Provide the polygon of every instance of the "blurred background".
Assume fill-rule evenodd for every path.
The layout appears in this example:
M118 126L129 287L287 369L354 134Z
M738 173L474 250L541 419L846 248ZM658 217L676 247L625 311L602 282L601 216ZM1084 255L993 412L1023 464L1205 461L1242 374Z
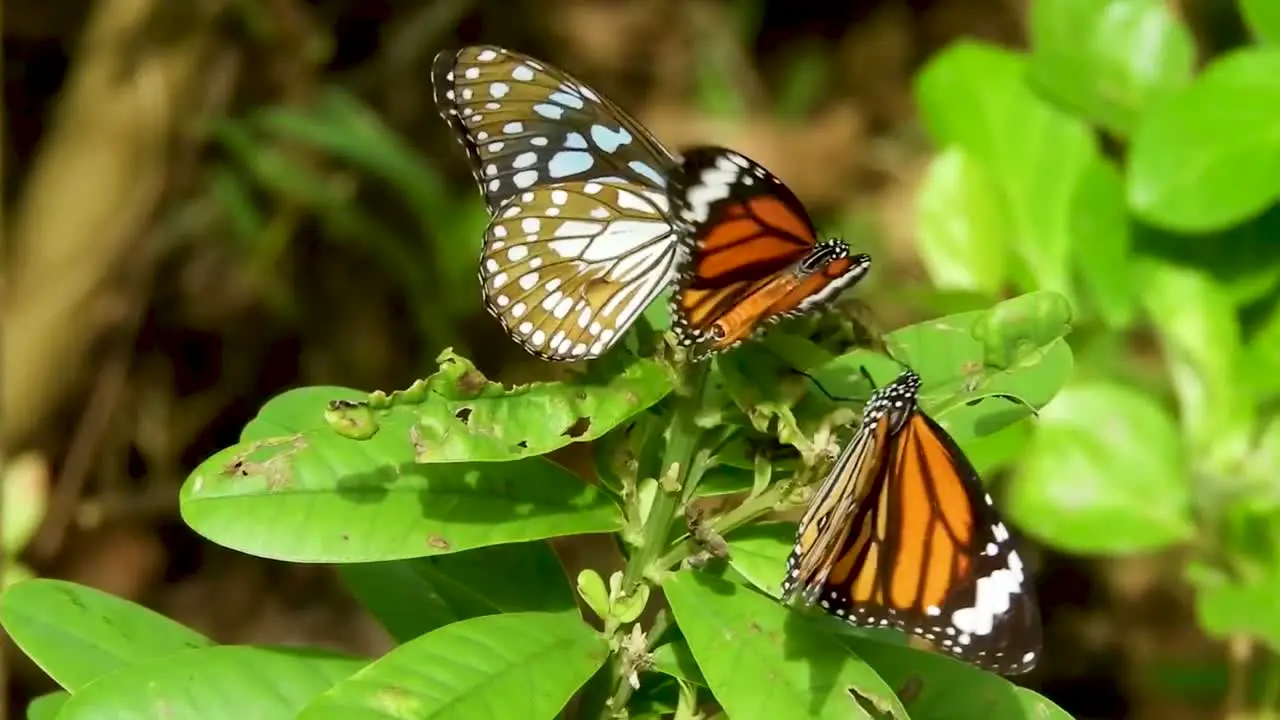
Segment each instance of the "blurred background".
M915 249L916 190L934 150L916 121L912 77L931 56L958 38L978 38L1009 48L1025 47L1027 0L492 0L4 0L3 204L5 241L0 449L6 463L7 521L29 528L18 565L7 568L6 583L28 573L74 580L138 601L224 642L323 644L365 654L383 653L391 643L323 567L272 563L215 547L186 530L177 513L177 489L197 462L230 443L266 399L288 388L321 383L391 391L427 374L446 346L472 358L491 377L511 382L548 378L558 371L519 351L482 308L474 274L486 216L458 146L431 103L429 61L442 48L483 41L517 49L566 69L624 106L671 148L709 142L734 147L774 171L809 205L820 227L875 256L876 268L855 295L880 330L975 306L932 289ZM1225 648L1197 630L1179 550L1115 560L1068 557L1042 548L1034 554L1047 637L1045 660L1025 681L1079 718L1219 718L1228 687ZM1168 0L1204 48L1224 48L1239 35L1231 2ZM6 651L11 717L53 683L11 646ZM606 568L617 552L589 538L556 543L567 565ZM575 447L556 458L585 472L589 451Z

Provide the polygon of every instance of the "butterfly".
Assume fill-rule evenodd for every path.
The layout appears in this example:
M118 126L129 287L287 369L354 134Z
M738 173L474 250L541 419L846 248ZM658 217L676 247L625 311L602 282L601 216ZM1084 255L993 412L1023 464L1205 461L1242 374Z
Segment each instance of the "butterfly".
M563 71L528 56L495 46L474 46L437 54L432 73L436 105L463 146L492 218L485 232L479 276L487 309L496 317L509 335L531 353L546 360L568 361L595 358L611 348L655 297L670 287L685 253L666 193L667 177L679 163L644 127L614 103Z
M848 245L836 239L819 241L813 223L801 202L785 184L758 163L732 150L707 146L690 149L671 176L670 197L692 245L670 302L674 328L679 344L690 347L693 359L728 350L784 317L799 316L829 301L865 276L871 264L867 254L851 254Z
M781 590L785 602L798 596L855 625L892 627L921 636L960 659L1008 676L1031 670L1038 660L1042 642L1039 612L1023 561L973 467L955 441L918 406L919 376L910 369L872 395L864 408L861 427L842 452L801 519Z

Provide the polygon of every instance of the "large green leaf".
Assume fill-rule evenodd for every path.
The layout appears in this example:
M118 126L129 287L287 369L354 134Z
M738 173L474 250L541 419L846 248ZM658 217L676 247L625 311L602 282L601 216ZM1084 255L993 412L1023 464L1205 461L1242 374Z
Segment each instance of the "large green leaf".
M1106 381L1069 385L1040 413L1029 448L1009 488L1003 509L1021 530L1057 548L1076 553L1118 554L1159 549L1191 537L1192 531L1190 476L1177 428L1169 414L1154 401L1131 387Z
M333 438L333 444L319 438L270 441L232 447L210 457L191 474L180 493L182 517L196 532L221 545L263 557L300 562L367 562L428 556L493 545L585 533L615 531L621 526L621 512L606 495L560 466L540 457L505 463L414 463L410 455L379 456L373 444Z
M244 441L288 436L303 452L312 447L326 448L323 452L364 453L386 461L429 463L504 461L542 455L569 444L594 440L662 398L672 389L672 379L661 363L619 355L610 357L609 362L624 364L617 373L596 383L583 378L570 381L536 383L510 388L488 381L470 362L447 350L439 356L440 370L407 390L362 396L352 391L335 392L327 397L315 387L291 391L271 400L244 431ZM329 411L330 423L323 423L329 401L346 401L346 406Z
M301 720L429 720L435 718L548 719L556 717L573 694L601 667L609 653L608 642L578 618L563 614L517 613L478 617L447 625L396 649L315 700L297 719Z
M884 336L885 343L897 363L870 352L860 350L839 357L809 373L829 391L842 397L866 397L868 391L858 369L864 365L881 385L889 381L901 370L898 361L912 367L924 380L921 403L963 447L969 439L990 435L1031 415L1029 408L1007 398L1016 398L1033 407L1043 407L1068 380L1073 364L1071 351L1064 339L1070 328L1071 309L1062 296L1051 292L1036 292L1010 299L989 309L956 314L899 329Z
M819 625L738 584L703 573L682 570L663 586L673 613L707 683L727 715L737 720L791 717L824 718L873 718L869 707L904 720L908 716L893 691L862 661L850 655L837 639Z
M1024 289L1050 290L1072 298L1070 259L1073 237L1072 218L1073 204L1082 176L1099 153L1091 130L1082 122L1063 113L1033 92L1026 81L1026 60L1013 52L969 41L960 41L934 56L916 79L915 93L924 122L935 141L942 147L956 146L981 165L1001 191L1004 209L1009 222L1011 246L1025 267L1015 277Z
M474 549L463 552L424 558L373 563L344 564L338 567L340 577L362 603L398 641L405 642L450 623L483 615L529 611L578 614L575 598L559 560L548 543L539 541Z
M1195 58L1194 39L1163 0L1036 0L1031 6L1029 26L1032 46L1031 75L1039 90L1120 134L1127 135L1146 108L1191 80Z
M1099 157L1086 171L1081 180L1074 203L1072 217L1074 262L1090 308L1109 326L1115 329L1125 329L1134 319L1137 307L1132 252L1133 238L1125 198L1124 182L1119 170L1108 160Z
M1272 0L1240 0L1239 4L1242 13L1254 35L1260 40L1273 45L1280 44L1280 5Z
M1015 685L999 676L982 671L970 665L940 654L844 634L839 639L864 661L871 665L884 681L896 690L912 720L1071 720L1071 716L1047 699L1032 691Z
M917 235L916 248L933 284L943 290L969 290L995 295L1001 291L1007 278L1007 261L1012 240L1005 202L1000 185L991 178L983 165L959 147L951 147L932 159L918 193L916 216Z
M1248 386L1238 377L1243 363L1239 326L1234 305L1225 289L1211 277L1197 269L1155 260L1146 260L1139 266L1140 298L1159 335L1172 382L1179 401L1181 419L1189 450L1204 470L1228 475L1245 451L1254 425L1254 409Z
M68 692L59 691L45 694L33 700L27 705L26 720L54 720L71 696Z
M1130 156L1128 206L1143 219L1166 229L1191 232L1202 232L1224 228L1259 214L1280 196L1280 134L1274 120L1280 116L1280 88L1273 80L1280 72L1280 49L1252 49L1233 52L1216 59L1194 83L1145 114L1135 133Z
M204 720L208 718L234 718L238 720L274 720L294 717L310 700L366 664L364 660L320 650L237 646L217 646L184 651L120 670L76 691L58 716L59 720L96 720L107 717L117 720Z
M30 658L63 687L76 692L104 675L179 652L212 644L208 638L146 608L91 588L60 580L32 579L11 586L0 597L0 620L9 636Z

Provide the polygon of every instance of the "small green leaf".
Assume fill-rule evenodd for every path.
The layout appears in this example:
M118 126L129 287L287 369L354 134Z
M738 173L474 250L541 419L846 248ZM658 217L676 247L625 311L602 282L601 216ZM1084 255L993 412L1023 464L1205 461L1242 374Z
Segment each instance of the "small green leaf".
M849 635L840 635L839 640L875 670L883 680L896 690L912 720L1071 720L1071 716L1047 699L1030 690L1018 686L1000 677L941 654Z
M937 155L930 164L917 196L916 222L918 235L916 248L933 284L940 289L978 291L994 295L1000 292L1006 280L1006 260L1011 239L1001 190L978 161L958 147L952 147Z
M365 608L371 612L398 641L405 642L450 623L483 615L529 611L579 613L559 558L546 542L537 541L472 549L468 551L423 558L382 562L337 565L339 576Z
M1245 451L1254 423L1254 410L1247 386L1240 382L1239 370L1242 365L1240 333L1235 307L1224 289L1209 276L1195 269L1152 259L1143 262L1138 269L1140 299L1160 337L1165 359L1180 406L1180 415L1189 450L1203 469L1227 475Z
M114 720L154 720L158 717L174 719L233 718L240 720L270 720L295 716L310 700L365 665L366 660L313 649L234 646L217 646L184 651L122 669L76 691L58 716L59 720L97 720L108 716Z
M687 644L683 639L661 645L652 652L653 670L703 687L707 684Z
M1271 44L1280 44L1280 5L1272 0L1240 0L1240 9L1250 29L1255 37L1264 42Z
M1192 535L1190 480L1177 428L1167 412L1154 401L1129 386L1100 382L1068 386L1040 413L1030 446L1008 490L1005 511L1020 529L1057 548L1076 553L1114 554L1154 550L1187 540Z
M616 621L624 624L633 622L645 611L650 595L649 587L646 583L637 586L632 594L617 594L613 599L611 615Z
M1031 90L1026 81L1026 59L1010 51L970 41L960 41L934 56L916 79L915 93L925 125L939 147L959 147L985 168L1001 190L1013 249L1023 266L1013 274L1021 287L1058 292L1069 299L1073 297L1070 267L1072 238L1072 205L1084 172L1098 155L1097 143L1089 127L1055 108Z
M1133 322L1136 310L1131 254L1133 241L1124 194L1124 182L1119 170L1108 160L1100 158L1090 164L1081 180L1073 205L1072 224L1074 241L1072 249L1079 279L1086 290L1090 305L1111 329L1124 330Z
M318 697L298 716L298 720L382 720L452 718L549 718L557 716L569 699L603 664L609 653L607 641L577 618L559 614L517 613L479 617L451 624L399 647Z
M1224 228L1259 214L1280 196L1280 136L1274 120L1280 116L1280 89L1273 80L1280 74L1280 49L1252 49L1233 51L1214 60L1192 85L1151 109L1142 119L1134 135L1130 156L1128 205L1135 214L1157 226L1178 231L1203 232Z
M1244 378L1249 388L1249 392L1258 406L1265 406L1280 397L1280 310L1273 310L1269 318L1252 334L1245 349L1242 361Z
M197 467L179 492L182 519L195 531L216 543L257 556L299 562L370 562L436 555L480 547L586 533L617 531L622 525L621 511L603 492L547 459L533 458L505 463L415 463L407 445L376 446L374 441L354 441L332 435L310 439L240 445L217 453ZM395 453L389 456L379 454L380 449Z
M206 637L146 608L91 588L59 580L33 579L11 586L0 597L0 621L8 634L21 649L63 688L78 692L92 682L116 671L193 648L204 647L213 644Z
M1032 49L1031 78L1041 91L1117 133L1126 136L1147 107L1190 81L1195 59L1194 38L1162 0L1038 0L1032 4L1029 23Z
M609 594L601 577L595 570L588 568L580 572L577 579L577 587L579 595L599 618L605 619L610 616Z
M904 720L908 716L892 690L863 662L850 656L838 640L818 624L789 611L777 602L734 583L704 573L680 571L664 585L664 591L691 652L721 708L735 720L793 717L824 718L873 718L863 702L883 714Z

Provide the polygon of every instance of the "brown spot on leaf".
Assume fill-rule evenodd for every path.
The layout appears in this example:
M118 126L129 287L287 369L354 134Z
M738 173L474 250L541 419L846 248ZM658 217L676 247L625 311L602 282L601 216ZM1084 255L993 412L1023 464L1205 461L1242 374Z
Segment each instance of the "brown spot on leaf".
M909 705L918 698L923 688L923 681L917 676L910 676L896 692L897 695L904 705Z
M590 417L580 416L563 431L562 435L571 438L578 438L583 436L589 431L591 423Z
M479 394L484 388L488 382L487 378L480 372L473 369L465 372L456 380L456 388L461 397L473 397Z
M443 537L437 534L432 534L427 539L427 544L433 548L444 551L451 549L451 544Z

